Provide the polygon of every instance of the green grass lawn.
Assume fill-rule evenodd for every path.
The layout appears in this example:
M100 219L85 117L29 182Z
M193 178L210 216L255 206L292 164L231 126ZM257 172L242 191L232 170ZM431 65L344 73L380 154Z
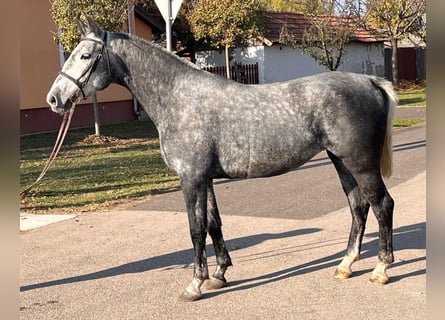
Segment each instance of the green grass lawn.
M21 203L21 211L50 214L115 209L121 206L127 206L139 200L146 199L152 195L178 188L179 184L178 177L165 166L160 154L157 131L150 121L134 121L120 124L101 126L101 137L94 136L92 128L82 129L70 129L58 158L42 180ZM41 134L22 136L20 140L20 185L22 190L36 179L49 156L56 138L56 133ZM426 103L425 89L399 92L400 105L421 105ZM396 129L417 124L425 119L396 119L394 125Z
M403 91L398 92L399 104L401 106L426 106L426 92L425 88L422 88L422 89Z
M177 176L165 166L161 157L159 147L159 141L156 130L150 121L133 121L127 123L101 126L101 137L91 135L92 129L74 129L70 130L59 155L54 164L40 182L21 203L21 210L36 213L64 213L97 210L104 210L118 206L127 202L145 198L150 195L176 188L179 184ZM20 168L20 184L22 190L36 179L50 154L56 137L56 133L47 133L21 137Z
M420 123L425 122L425 119L415 118L411 118L409 119L395 119L393 125L394 129L398 129L406 127L409 127Z

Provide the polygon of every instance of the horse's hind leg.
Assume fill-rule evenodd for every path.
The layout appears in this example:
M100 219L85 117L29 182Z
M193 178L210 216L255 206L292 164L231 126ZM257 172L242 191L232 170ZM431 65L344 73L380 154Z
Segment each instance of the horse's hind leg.
M221 228L222 224L214 193L212 180L209 180L207 188L208 209L207 210L208 229L214 246L217 265L215 272L204 284L206 289L218 289L224 287L227 282L224 275L228 267L232 265L230 257L224 241Z
M354 177L363 196L370 205L377 219L379 227L379 245L378 262L371 275L370 283L377 284L385 284L388 280L386 270L390 264L394 261L392 240L393 234L393 216L394 202L387 190L382 178L379 165L369 165L371 162L366 166L362 163L359 168L358 161L354 161L344 160L343 163L349 170Z
M370 283L382 285L389 281L388 277L386 273L386 270L390 264L394 261L392 239L393 241L393 215L394 203L385 186L379 171L377 170L376 172L362 173L356 176L358 182L363 194L371 205L378 222L379 228L379 246L378 261L369 280Z
M339 158L328 151L327 152L337 171L344 191L347 197L352 217L352 221L349 239L345 255L335 272L334 277L338 279L345 279L350 277L352 273L351 265L360 258L360 251L368 213L370 205L365 199L362 194L355 179L350 172L344 165Z

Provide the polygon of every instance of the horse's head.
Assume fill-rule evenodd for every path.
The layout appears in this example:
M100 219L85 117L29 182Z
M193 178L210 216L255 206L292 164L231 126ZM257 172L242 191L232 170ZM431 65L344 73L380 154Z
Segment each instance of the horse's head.
M53 111L59 113L63 113L69 111L73 105L81 100L86 98L96 91L101 90L108 86L111 81L110 59L107 47L107 32L102 30L97 26L92 18L88 16L86 24L78 19L78 25L81 35L81 39L63 66L47 95L47 102Z

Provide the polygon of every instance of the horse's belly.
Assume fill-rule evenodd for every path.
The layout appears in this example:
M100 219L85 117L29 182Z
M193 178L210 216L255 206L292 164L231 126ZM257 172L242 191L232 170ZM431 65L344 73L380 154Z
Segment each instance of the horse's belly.
M258 157L252 157L249 167L247 176L248 178L265 177L279 175L295 169L307 162L313 155L307 156L296 156L282 155L278 154L274 157L269 154L268 156Z
M270 123L270 121L260 122L250 122L249 130L245 130L240 134L236 135L234 129L226 136L220 142L217 149L221 166L226 174L230 177L237 178L248 178L272 176L281 174L297 168L302 165L323 149L320 136L315 129L298 126L291 121L277 121Z
M221 167L227 176L233 178L253 178L273 176L285 173L295 169L304 164L320 151L320 148L312 148L310 147L304 150L293 149L289 150L275 150L271 148L254 152L233 153L226 157L222 157L220 160Z

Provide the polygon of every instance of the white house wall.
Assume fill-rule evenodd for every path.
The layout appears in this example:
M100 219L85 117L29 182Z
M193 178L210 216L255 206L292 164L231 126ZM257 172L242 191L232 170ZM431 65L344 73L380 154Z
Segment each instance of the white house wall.
M324 72L326 71L326 69L317 65L314 59L309 56L303 54L300 49L294 49L290 47L276 45L269 47L265 47L265 83L269 83L288 80L292 79Z
M328 71L323 67L318 65L313 58L302 53L301 49L296 49L284 46L275 45L271 46L260 46L244 48L237 48L231 52L231 56L230 63L238 62L244 64L250 64L258 62L259 68L259 83L269 83L287 80L315 74ZM382 43L352 43L347 47L344 61L338 70L363 74L369 74L383 77L385 73L384 68L384 52ZM224 51L213 50L215 51L202 51L196 53L196 65L201 68L209 66L225 66L225 60Z
M347 47L346 51L345 60L338 70L343 71L365 74L374 75L384 77L385 75L385 62L383 44L381 43L371 43L367 44L363 43L352 43Z

